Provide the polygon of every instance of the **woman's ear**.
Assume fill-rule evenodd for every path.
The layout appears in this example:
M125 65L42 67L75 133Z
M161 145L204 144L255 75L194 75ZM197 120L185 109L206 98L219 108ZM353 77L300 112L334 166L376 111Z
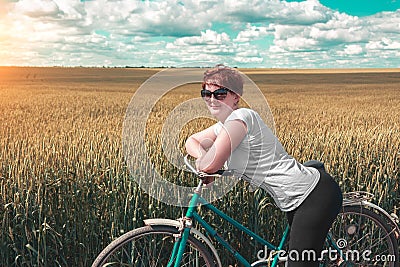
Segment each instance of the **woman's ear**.
M234 103L236 107L237 105L238 107L239 100L240 102L240 97L236 96L235 100L238 100L234 102L236 103Z

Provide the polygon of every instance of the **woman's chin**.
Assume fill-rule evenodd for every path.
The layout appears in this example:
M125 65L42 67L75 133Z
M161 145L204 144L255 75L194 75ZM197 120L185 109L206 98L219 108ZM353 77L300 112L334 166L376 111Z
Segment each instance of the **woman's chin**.
M209 106L208 108L211 114L213 115L217 115L221 113L221 108L219 107L215 107Z

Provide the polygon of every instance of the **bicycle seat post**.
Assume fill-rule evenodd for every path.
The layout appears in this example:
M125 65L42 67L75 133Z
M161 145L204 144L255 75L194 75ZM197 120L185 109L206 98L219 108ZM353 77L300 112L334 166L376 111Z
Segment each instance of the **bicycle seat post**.
M201 195L203 184L203 182L200 178L200 181L197 187L195 188L194 193Z

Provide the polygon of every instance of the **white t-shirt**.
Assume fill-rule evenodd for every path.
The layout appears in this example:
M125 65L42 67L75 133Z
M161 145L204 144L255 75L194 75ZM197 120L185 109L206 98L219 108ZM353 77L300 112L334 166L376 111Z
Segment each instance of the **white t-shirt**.
M286 152L277 138L262 120L258 113L250 109L244 108L240 108L232 112L228 117L225 122L233 120L241 120L247 125L247 133L242 141L239 145L232 153L227 162L228 167L246 176L241 176L253 186L260 187L267 191L273 198L278 207L283 211L290 211L295 209L302 203L315 187L321 174L314 168L304 166L298 162ZM215 134L218 135L223 125L220 121L214 127Z

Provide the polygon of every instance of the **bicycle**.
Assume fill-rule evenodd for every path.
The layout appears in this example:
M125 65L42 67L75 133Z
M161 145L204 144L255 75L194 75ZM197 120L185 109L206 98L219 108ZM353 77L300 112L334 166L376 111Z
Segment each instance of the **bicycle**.
M209 238L221 245L244 266L283 266L291 255L284 250L290 229L286 226L278 245L272 244L221 211L201 197L203 186L203 180L209 177L234 176L234 171L230 170L220 171L214 174L198 173L185 156L184 161L189 170L194 173L200 178L192 196L185 216L177 220L165 219L152 219L144 220L145 226L128 232L111 242L98 256L91 267L106 266L204 266L210 267L222 266L221 260L215 247ZM344 194L343 208L327 236L325 247L321 255L317 255L321 266L382 266L399 267L399 243L400 231L397 218L393 215L389 215L385 210L369 201L374 195L364 192L352 192ZM255 261L246 259L207 222L202 218L196 210L197 209L207 209L232 225L272 252L269 256ZM323 163L318 161L309 161L303 165L318 168L324 168ZM204 230L200 231L198 227L193 227L195 223ZM313 256L308 250L308 256Z

